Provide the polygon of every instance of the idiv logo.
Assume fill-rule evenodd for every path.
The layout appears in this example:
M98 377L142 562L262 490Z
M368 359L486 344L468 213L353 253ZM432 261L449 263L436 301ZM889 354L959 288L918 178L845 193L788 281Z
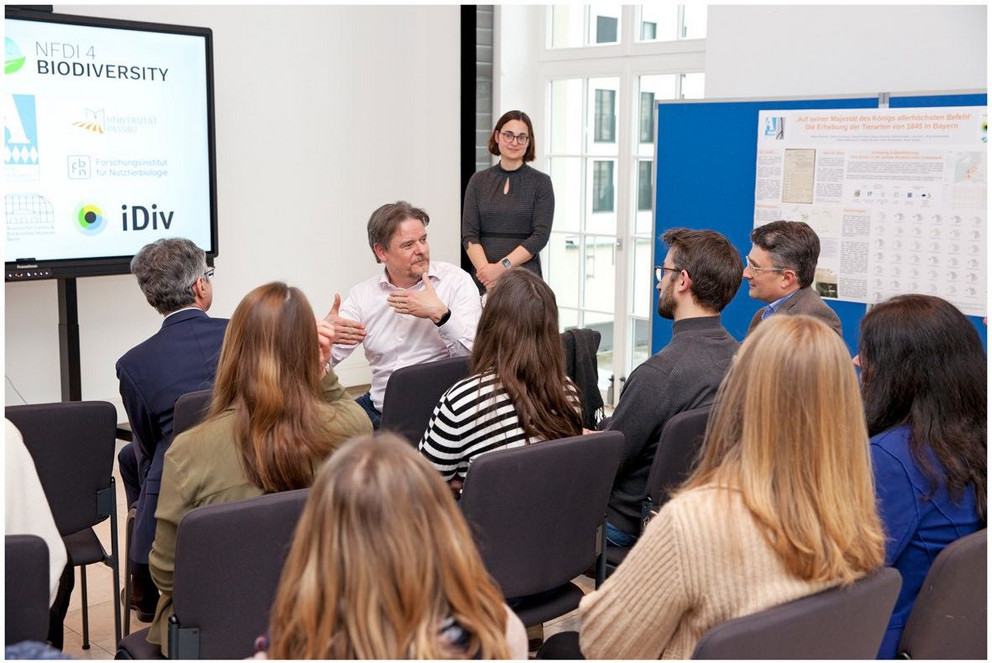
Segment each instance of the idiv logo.
M103 231L107 224L103 211L96 205L89 203L82 203L77 208L75 214L77 227L84 235L96 235Z
M5 36L5 74L13 74L22 68L26 60L19 47L11 38Z
M157 230L160 222L163 228L168 230L173 220L174 211L160 211L157 204L151 204L150 209L142 205L130 205L130 219L128 207L125 203L122 207L122 222L124 231L129 231L128 224L130 220L130 231L137 231L147 230L150 224L152 230Z

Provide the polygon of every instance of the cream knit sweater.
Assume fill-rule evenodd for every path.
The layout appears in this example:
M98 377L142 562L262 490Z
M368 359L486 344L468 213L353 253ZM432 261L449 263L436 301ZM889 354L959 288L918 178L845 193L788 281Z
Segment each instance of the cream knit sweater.
M715 625L820 591L836 583L812 583L793 577L767 543L737 490L704 486L679 495L663 507L624 562L599 590L584 597L580 604L581 623L580 642L583 653L588 659L689 659L699 639Z

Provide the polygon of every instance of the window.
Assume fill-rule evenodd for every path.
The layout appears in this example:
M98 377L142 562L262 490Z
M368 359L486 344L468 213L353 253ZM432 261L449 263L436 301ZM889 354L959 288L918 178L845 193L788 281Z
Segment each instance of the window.
M616 43L618 40L618 29L619 21L617 18L606 16L596 16L596 34L595 43L599 44L606 43Z
M639 143L654 143L654 110L655 96L653 92L642 92L640 94L639 123Z
M593 173L593 212L614 212L614 186L613 182L614 168L614 161L597 161L593 163L594 168Z
M641 28L640 40L645 41L653 41L657 39L657 22L642 21Z
M652 211L653 194L652 183L652 161L642 160L638 162L637 191L637 212Z
M620 40L622 6L610 3L594 5L553 5L551 9L551 18L548 44L551 49L568 48L576 48L601 45L617 44Z
M594 138L595 142L601 142L612 143L616 141L616 92L612 90L606 90L596 89L595 94L595 119L594 128L595 134Z

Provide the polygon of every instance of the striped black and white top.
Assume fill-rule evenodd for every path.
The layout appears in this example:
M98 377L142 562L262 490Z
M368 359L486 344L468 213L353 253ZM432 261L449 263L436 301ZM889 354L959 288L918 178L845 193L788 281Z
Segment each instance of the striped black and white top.
M521 425L509 396L497 382L496 375L491 372L468 377L454 384L443 396L435 408L419 447L421 454L449 481L455 477L464 478L468 470L469 461L478 455L500 449L517 447L542 440L527 437ZM576 410L581 407L577 390L569 381Z

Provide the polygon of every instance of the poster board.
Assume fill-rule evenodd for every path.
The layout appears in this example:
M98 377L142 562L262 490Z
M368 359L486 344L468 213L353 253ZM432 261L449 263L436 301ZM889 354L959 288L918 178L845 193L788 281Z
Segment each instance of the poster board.
M716 230L726 235L744 257L750 248L750 232L753 226L756 178L757 128L761 111L784 111L846 109L878 109L881 95L798 99L738 100L683 100L658 102L655 181L655 264L660 264L667 250L659 237L666 229L679 226ZM988 97L983 93L926 95L892 95L888 100L890 108L985 105ZM750 298L743 287L723 312L723 324L735 338L743 339L752 316L762 304ZM845 342L853 355L858 345L858 325L866 310L865 303L832 300L827 303L841 318ZM658 293L652 290L652 353L660 350L671 339L671 323L657 316L655 301ZM984 344L988 336L980 318L972 317Z

